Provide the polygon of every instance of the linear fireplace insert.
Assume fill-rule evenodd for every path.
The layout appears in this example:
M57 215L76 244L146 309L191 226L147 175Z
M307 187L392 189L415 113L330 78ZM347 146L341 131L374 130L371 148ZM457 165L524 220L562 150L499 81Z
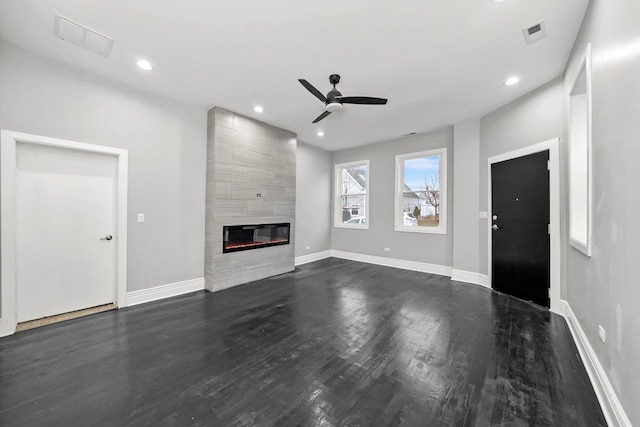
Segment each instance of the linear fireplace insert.
M247 250L280 245L289 244L290 228L290 223L280 223L276 224L267 224L245 225L223 226L223 253Z

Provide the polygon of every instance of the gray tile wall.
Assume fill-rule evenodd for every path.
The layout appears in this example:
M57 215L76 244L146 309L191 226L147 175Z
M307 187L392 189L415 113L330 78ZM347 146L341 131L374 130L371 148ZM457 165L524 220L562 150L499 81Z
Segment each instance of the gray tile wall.
M215 291L294 270L296 170L296 134L216 107L208 112L206 196L205 243L205 276L206 288L210 291ZM280 223L291 223L290 244L223 254L223 225L234 225Z

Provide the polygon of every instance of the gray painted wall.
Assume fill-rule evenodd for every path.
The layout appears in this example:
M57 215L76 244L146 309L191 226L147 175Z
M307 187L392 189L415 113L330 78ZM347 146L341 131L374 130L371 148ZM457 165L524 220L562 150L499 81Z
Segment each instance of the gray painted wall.
M295 253L296 257L324 251L331 249L331 174L332 168L330 152L298 141L297 153L296 174L296 248Z
M205 282L208 290L214 291L294 270L296 175L296 134L219 108L214 108L208 114L207 170L205 242ZM235 225L262 224L269 223L290 223L290 244L229 253L223 253L223 226Z
M121 148L129 149L128 246L128 292L202 277L204 257L204 214L206 135L206 111L189 107L127 87L122 86L26 52L0 41L0 128L15 131ZM137 213L145 213L146 223L137 223Z
M640 427L640 311L637 306L640 301L640 228L639 224L640 202L640 77L640 1L612 1L592 0L568 63L564 81L564 89L566 94L588 42L592 42L592 89L593 211L593 231L592 258L587 257L569 245L567 249L567 299L605 370L632 424ZM606 345L598 339L598 325L602 325L607 333Z
M332 249L363 254L421 262L447 266L452 266L452 250L453 240L452 235L454 188L453 176L453 126L429 133L415 135L373 145L333 152L332 159L333 165L353 161L370 160L369 219L369 229L348 229L331 227L331 241ZM404 232L394 231L395 163L395 155L429 150L443 147L447 149L448 194L447 199L447 234L442 235ZM332 165L332 191L333 187L334 174ZM384 251L385 247L391 248L389 252Z
M563 131L562 96L563 92L562 79L558 78L509 104L502 107L481 118L480 123L480 136L479 195L480 211L488 211L488 158L500 154L552 139L562 137ZM480 222L479 237L479 251L480 273L488 275L488 231L490 223L485 220ZM560 155L562 163L565 142L561 141Z
M479 236L480 231L479 222L486 223L486 220L479 220L479 195L477 186L479 173L480 127L479 119L474 119L454 124L454 170L455 196L453 201L454 209L452 233L453 231L453 269L476 273L479 273L479 260L478 256Z

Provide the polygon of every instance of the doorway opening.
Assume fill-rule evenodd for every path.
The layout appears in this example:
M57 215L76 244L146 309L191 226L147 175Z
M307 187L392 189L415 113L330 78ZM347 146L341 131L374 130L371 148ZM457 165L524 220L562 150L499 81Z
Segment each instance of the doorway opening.
M113 302L118 307L126 307L127 189L128 150L1 130L1 206L1 271L2 279L0 317L0 337L13 334L19 321L33 320ZM109 208L99 209L82 201L89 196L101 201L101 197L92 194L93 183L109 197ZM108 288L96 286L97 298L89 298L86 285L102 280ZM70 294L57 298L58 293L46 287L49 282L64 286L60 289ZM76 280L72 290L64 283L67 276ZM31 297L36 297L40 302L24 305ZM23 288L25 278L30 279L29 286ZM94 270L84 258L94 262ZM51 309L52 305L60 306L57 310ZM97 161L88 166L86 161ZM102 210L109 210L104 216Z
M492 288L549 308L556 313L560 313L560 254L559 173L559 139L551 140L489 158L488 167L489 221L487 225L488 238L489 282Z

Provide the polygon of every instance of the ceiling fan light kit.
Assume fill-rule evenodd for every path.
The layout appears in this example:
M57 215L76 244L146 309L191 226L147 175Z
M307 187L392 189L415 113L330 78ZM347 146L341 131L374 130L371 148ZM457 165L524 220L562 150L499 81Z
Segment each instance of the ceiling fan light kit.
M344 107L343 106L340 102L328 102L325 107L326 111L333 112L335 112L340 110Z
M340 82L340 75L336 74L332 74L329 78L330 83L333 85L333 89L328 92L326 96L325 96L309 82L304 79L298 79L301 84L312 94L325 104L325 111L316 118L312 123L316 123L323 119L333 112L337 112L343 108L343 104L379 105L383 105L387 103L387 99L371 97L345 97L336 89L336 85Z

